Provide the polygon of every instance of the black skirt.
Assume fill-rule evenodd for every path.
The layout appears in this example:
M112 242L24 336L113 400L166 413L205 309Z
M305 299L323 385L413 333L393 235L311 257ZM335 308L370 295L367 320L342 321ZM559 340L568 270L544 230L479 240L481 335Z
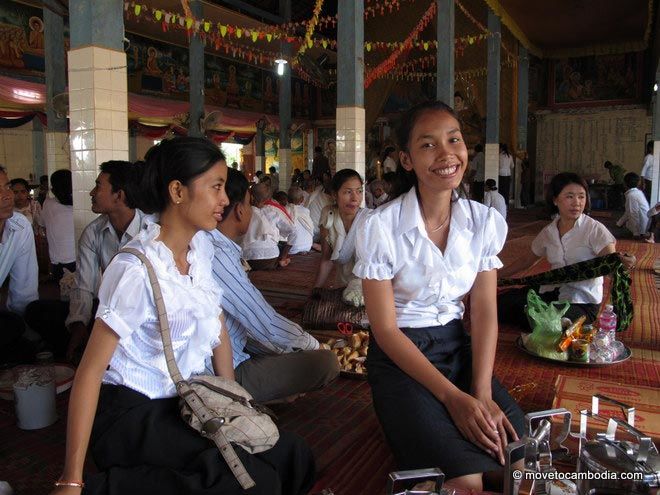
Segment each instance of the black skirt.
M291 433L280 432L280 439L272 449L259 454L250 454L236 445L235 450L257 485L246 491L242 490L215 445L185 424L179 415L178 398L152 399L126 387L103 385L90 442L92 455L100 473L86 476L84 494L123 495L139 494L168 495L200 494L307 494L314 481L315 466L311 451L301 438Z
M368 380L371 387L374 407L399 469L440 468L448 479L466 475L501 470L502 466L482 449L465 438L455 425L446 407L426 388L399 368L380 348L375 340L371 338L367 362ZM470 341L460 320L454 320L446 325L426 328L402 329L404 333L439 371L463 392L470 393L472 373L472 355ZM523 412L496 378L492 380L493 400L497 403L512 424L519 436L523 434Z

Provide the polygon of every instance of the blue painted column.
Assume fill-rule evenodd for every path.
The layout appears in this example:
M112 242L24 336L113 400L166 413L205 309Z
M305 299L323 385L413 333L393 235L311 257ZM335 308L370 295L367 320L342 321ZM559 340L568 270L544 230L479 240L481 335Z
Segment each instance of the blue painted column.
M69 2L69 15L71 48L68 55L70 151L73 188L74 223L77 237L88 223L97 216L90 209L89 192L95 185L99 164L109 160L129 160L127 96L126 56L124 50L124 29L123 12L124 2L120 0L76 0Z
M189 80L190 124L188 132L189 136L199 137L203 135L204 131L200 129L200 120L203 116L204 112L204 44L199 34L193 34L190 41L189 50ZM203 19L203 3L199 0L191 0L189 5L195 19Z
M437 99L444 102L453 107L454 105L454 77L455 59L454 55L455 21L455 8L453 0L436 0L437 4L437 43L436 86L436 95Z
M485 156L485 174L487 179L492 178L498 181L499 163L499 124L500 114L499 110L500 100L500 60L501 38L501 23L499 19L492 10L488 9L488 30L493 34L488 38L487 45L487 110Z
M281 49L281 57L290 63L284 64L284 73L279 78L279 118L280 122L279 135L279 147L278 152L280 189L287 191L290 185L292 168L291 165L291 137L290 135L292 107L291 82L291 67L292 63L291 56L291 45L285 41L281 41L280 45ZM291 21L291 0L280 0L280 14L286 23ZM268 169L264 172L268 173Z
M45 0L43 8L44 34L45 69L47 126L45 136L46 152L44 157L43 149L40 155L41 163L35 162L35 174L37 166L40 171L38 175L45 173L49 174L60 168L70 169L70 157L67 151L68 129L66 115L58 115L53 108L53 97L64 92L67 85L65 63L63 7L54 0ZM43 147L44 140L43 126L35 124L35 138L38 142L38 146Z
M365 173L366 133L364 98L364 0L339 0L338 4L337 47L337 71L339 75L337 85L336 136L336 171L346 168L355 169L363 178Z

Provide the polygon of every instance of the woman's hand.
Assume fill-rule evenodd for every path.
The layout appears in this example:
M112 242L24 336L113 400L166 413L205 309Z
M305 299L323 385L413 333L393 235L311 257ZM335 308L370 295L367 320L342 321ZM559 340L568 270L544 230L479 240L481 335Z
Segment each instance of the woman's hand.
M493 457L497 456L503 464L503 451L501 435L505 435L501 417L496 415L498 422L491 412L492 407L486 400L485 402L457 389L443 401L457 427L464 437L487 452ZM503 416L502 412L497 407L497 411Z
M637 261L635 256L631 254L627 253L618 253L619 256L626 270L631 270L635 268L636 262Z
M490 397L479 400L481 401L486 407L496 425L496 431L499 438L498 442L499 448L498 454L501 465L504 465L505 461L504 454L506 446L509 442L507 438L507 432L511 441L518 441L518 435L506 416L495 401Z

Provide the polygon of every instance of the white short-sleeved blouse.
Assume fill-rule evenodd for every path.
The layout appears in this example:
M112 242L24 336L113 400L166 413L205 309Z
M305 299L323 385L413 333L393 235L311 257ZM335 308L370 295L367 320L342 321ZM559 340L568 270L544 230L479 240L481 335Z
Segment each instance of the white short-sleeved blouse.
M443 325L454 319L461 319L465 308L461 300L471 289L478 272L499 268L503 265L497 256L503 246L507 233L507 224L496 210L466 199L456 199L452 204L450 227L447 245L444 253L429 239L419 207L415 187L407 193L373 212L361 226L357 241L355 275L363 279L392 280L398 328L415 328Z
M573 228L561 237L559 235L558 223L559 217L556 218L539 233L532 243L531 249L536 256L546 257L553 269L588 260L595 258L606 246L617 241L603 224L586 215L582 214L577 220ZM559 287L559 300L580 303L601 304L603 296L603 277L598 277L593 279L556 285L545 285L540 288L540 293L549 292Z
M359 227L358 227L369 210L364 208L359 208L348 233L346 232L343 221L336 206L327 206L322 210L320 225L327 230L328 234L326 240L329 246L332 250L330 260L337 262L337 280L340 285L346 285L354 278L353 269L355 262L355 248Z
M96 316L104 321L120 338L102 383L126 386L151 398L163 398L176 396L175 387L167 369L152 290L145 267L135 255L121 253L114 258L104 273L99 291L99 306ZM149 219L137 237L125 245L142 251L152 263L160 283L167 312L175 358L184 379L204 371L204 360L220 342L221 290L213 279L211 264L213 256L212 245L204 232L197 233L192 239L187 259L190 264L189 275L182 275L176 267L172 252L160 241L156 240L160 232L160 226Z

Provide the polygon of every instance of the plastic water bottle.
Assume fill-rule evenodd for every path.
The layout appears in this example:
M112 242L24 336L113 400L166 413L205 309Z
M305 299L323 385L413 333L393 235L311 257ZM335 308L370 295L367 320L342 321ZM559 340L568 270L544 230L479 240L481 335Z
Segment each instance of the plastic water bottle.
M604 309L598 318L598 325L601 331L608 333L610 337L608 346L613 352L612 360L616 360L623 351L624 349L624 345L616 340L616 314L611 304L606 304Z
M610 343L615 341L616 339L617 315L614 313L612 305L606 305L604 309L599 316L599 329L602 331L608 332L610 337Z

